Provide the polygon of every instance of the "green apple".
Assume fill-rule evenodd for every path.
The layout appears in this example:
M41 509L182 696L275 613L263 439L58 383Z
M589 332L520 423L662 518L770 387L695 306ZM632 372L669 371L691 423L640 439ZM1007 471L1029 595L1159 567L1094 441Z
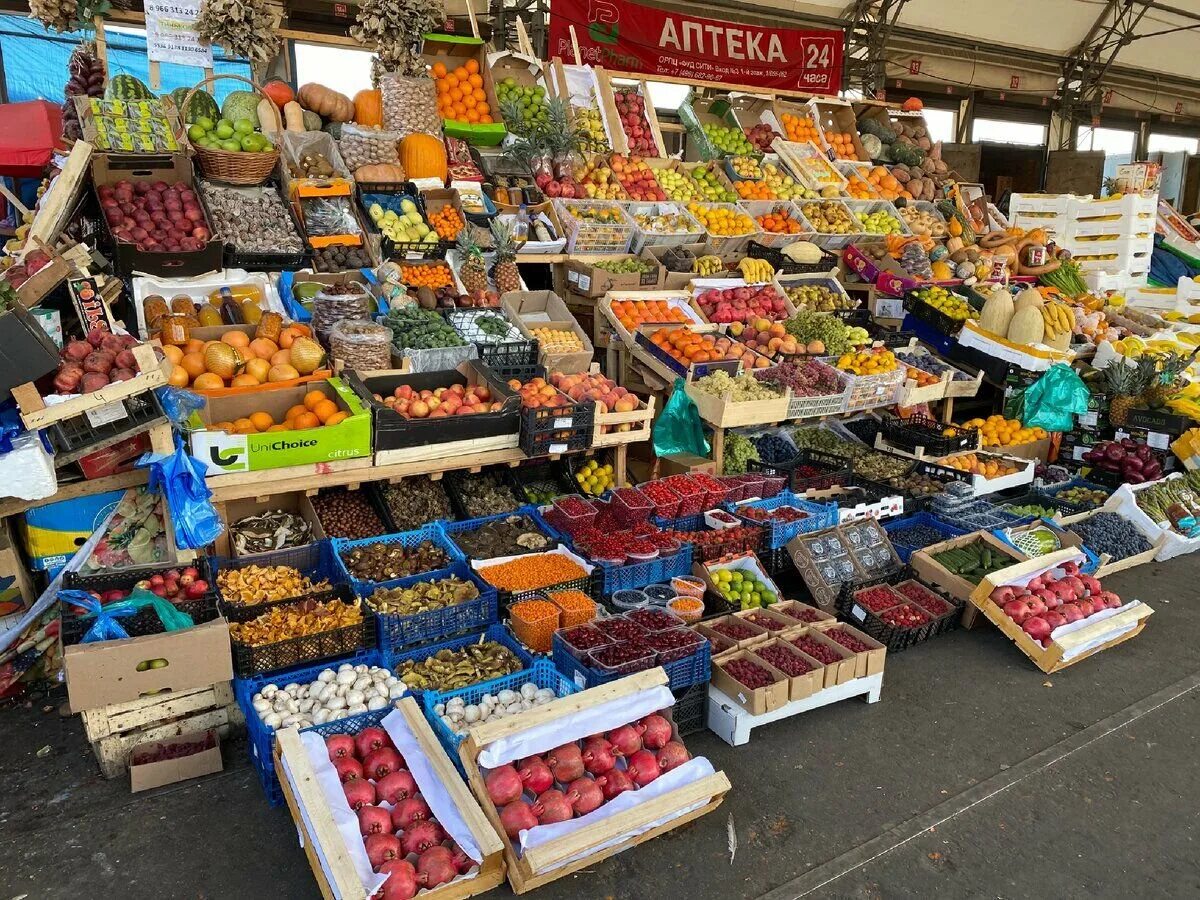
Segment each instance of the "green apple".
M248 119L242 118L235 121L233 124L234 131L239 134L246 135L253 133L255 129L254 123Z
M242 149L239 141L231 139L220 141L220 149L231 152L238 152Z
M223 141L229 140L235 134L233 127L226 120L222 120L222 122L217 124L215 131L216 136Z
M190 125L187 132L190 140L194 142L199 142L206 136L207 132L199 123Z
M200 116L192 123L207 132L212 130L215 126L214 122L208 117L204 116Z

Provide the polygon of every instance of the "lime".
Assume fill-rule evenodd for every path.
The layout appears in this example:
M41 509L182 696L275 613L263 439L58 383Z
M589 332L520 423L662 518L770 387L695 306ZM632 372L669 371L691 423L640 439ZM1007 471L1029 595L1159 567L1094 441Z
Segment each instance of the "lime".
M224 141L230 139L235 132L231 124L230 124L225 120L223 120L216 126L215 133L218 138Z

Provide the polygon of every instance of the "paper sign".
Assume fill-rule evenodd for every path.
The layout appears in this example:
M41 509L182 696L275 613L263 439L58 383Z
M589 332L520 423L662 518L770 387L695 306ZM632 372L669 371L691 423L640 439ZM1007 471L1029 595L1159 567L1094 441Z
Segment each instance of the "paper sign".
M213 57L211 45L202 41L196 26L202 0L145 0L144 6L147 38L147 51L150 61L171 63L209 69L213 68Z
M128 417L123 400L117 400L94 409L85 411L86 416L91 426L97 428Z

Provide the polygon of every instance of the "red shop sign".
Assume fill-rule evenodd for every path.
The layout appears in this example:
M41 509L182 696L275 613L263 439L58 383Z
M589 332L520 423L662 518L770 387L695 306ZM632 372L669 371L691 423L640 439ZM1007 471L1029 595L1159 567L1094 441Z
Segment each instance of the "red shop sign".
M646 6L627 0L590 0L586 3L553 0L550 19L549 56L575 62L569 26L574 25L580 49L581 62L652 79L655 75L821 94L836 94L841 86L844 34L839 30L811 30L765 27L686 15Z

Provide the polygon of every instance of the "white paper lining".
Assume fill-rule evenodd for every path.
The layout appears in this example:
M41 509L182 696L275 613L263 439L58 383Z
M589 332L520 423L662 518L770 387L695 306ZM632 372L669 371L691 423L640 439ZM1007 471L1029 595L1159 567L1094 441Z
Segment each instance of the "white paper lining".
M1052 631L1051 639L1062 646L1061 638L1074 632L1116 616L1124 612L1137 609L1143 605L1141 601L1133 600L1117 608L1107 609L1080 620L1060 626ZM1063 648L1062 658L1065 662L1132 631L1137 627L1141 620L1136 620L1130 623L1102 632L1083 642Z

